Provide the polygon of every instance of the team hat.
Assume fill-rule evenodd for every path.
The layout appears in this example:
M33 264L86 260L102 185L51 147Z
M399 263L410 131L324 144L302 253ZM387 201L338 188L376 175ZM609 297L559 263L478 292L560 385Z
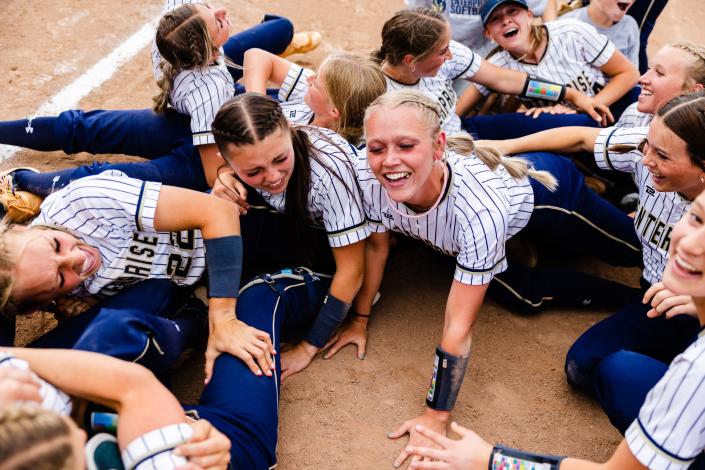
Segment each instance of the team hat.
M487 22L492 13L499 7L507 3L513 3L518 4L528 10L529 8L526 0L486 0L480 8L480 14L483 27L486 27Z

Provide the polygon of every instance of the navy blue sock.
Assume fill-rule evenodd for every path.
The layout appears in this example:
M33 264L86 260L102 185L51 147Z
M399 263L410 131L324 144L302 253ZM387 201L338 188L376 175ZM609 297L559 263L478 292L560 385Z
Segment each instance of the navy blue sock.
M62 150L55 136L55 127L56 117L38 117L36 118L0 122L0 143L4 144L17 146L42 151L49 151Z

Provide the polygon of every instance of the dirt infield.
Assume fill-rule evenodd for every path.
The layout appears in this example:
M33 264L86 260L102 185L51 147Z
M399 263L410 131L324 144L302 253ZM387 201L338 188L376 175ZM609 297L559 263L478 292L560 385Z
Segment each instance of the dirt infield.
M430 373L433 350L441 334L445 301L452 277L453 264L418 248L399 253L390 261L380 303L376 306L366 360L358 361L349 347L329 361L317 359L308 369L284 383L281 395L280 469L372 469L389 467L404 442L388 441L385 434L421 411ZM563 361L567 348L580 333L607 313L552 310L530 318L511 314L487 300L475 330L471 364L453 418L477 431L485 438L528 449L604 460L621 439L594 402L570 389L564 380ZM118 8L109 8L114 3L95 0L8 0L0 23L4 49L0 59L0 103L0 119L17 119L27 116L153 17L158 16L162 0L124 0ZM403 5L401 0L276 1L226 0L235 28L257 22L265 11L289 16L298 29L316 29L324 34L324 44L311 55L291 57L303 65L313 67L328 53L339 48L365 54L376 45L382 22ZM148 49L143 50L106 82L77 105L83 109L149 107L156 88L152 78ZM652 52L662 44L681 39L705 44L703 0L672 0L658 22L650 47ZM92 156L21 152L1 167L28 165L43 169L72 166L94 160ZM194 358L173 376L178 395L187 401L199 396L202 364ZM634 283L639 276L634 270L613 270L597 263L583 263L587 268ZM25 341L33 332L48 325L48 320L35 317L20 324L21 336Z

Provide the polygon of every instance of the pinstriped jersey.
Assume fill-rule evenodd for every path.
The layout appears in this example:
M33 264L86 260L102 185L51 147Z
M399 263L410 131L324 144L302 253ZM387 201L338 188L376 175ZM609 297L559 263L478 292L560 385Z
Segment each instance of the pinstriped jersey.
M638 103L633 103L625 109L620 118L614 125L616 127L624 127L628 128L643 127L648 127L653 118L653 115L641 112L637 110Z
M697 340L672 361L666 373L661 379L649 392L637 418L626 431L625 438L632 454L645 466L651 469L675 470L688 468L703 451L705 447L705 382L705 340L702 331Z
M311 126L301 127L308 134L313 150L310 160L311 170L311 181L308 197L308 209L314 224L325 229L331 247L342 247L361 241L369 236L370 230L365 217L362 200L356 177L355 162L357 155L356 149L340 136L331 130ZM255 189L273 208L284 213L286 201L286 192L274 194L259 189Z
M282 109L286 118L292 123L305 124L310 124L314 118L314 113L304 101L304 97L308 91L309 87L307 78L315 74L312 70L306 69L292 63L286 77L279 90L278 98Z
M35 376L35 380L40 384L39 393L42 400L41 407L48 410L52 410L62 416L70 416L72 409L72 401L71 397L39 377ZM32 372L26 360L17 358L7 353L0 352L0 368L11 368L23 370Z
M457 96L453 88L453 81L462 78L471 80L480 68L482 61L481 57L465 46L455 41L450 41L449 47L453 57L442 65L434 77L422 77L417 83L410 85L398 82L386 76L388 90L407 89L418 90L436 101L441 109L442 130L451 135L462 132L461 123L455 112Z
M420 240L441 252L456 257L456 267L454 279L464 284L479 285L490 283L494 275L506 270L505 241L520 231L528 222L533 210L534 194L527 177L515 181L501 166L494 172L476 157L464 157L447 149L445 162L448 172L442 198L437 207L418 218L405 217L401 214L414 216L420 215L402 203L392 201L370 169L366 155L358 157L358 171L364 199L365 211L373 232L396 231Z
M605 85L605 77L600 69L612 56L616 49L613 43L605 36L598 33L594 27L573 19L562 19L544 24L548 40L545 52L538 64L531 64L514 59L508 51L503 50L486 59L497 66L531 74L564 84L582 92L588 96L595 96ZM542 100L519 98L527 106L550 106L556 103ZM478 90L485 95L491 93L487 88L477 85Z
M215 144L215 140L211 130L213 119L222 105L234 96L234 80L224 64L224 53L221 47L219 56L215 64L205 67L180 71L175 77L169 99L170 105L180 113L190 116L191 120L190 125L193 138L193 145ZM154 42L152 49L152 60L154 76L157 80L163 75L159 66L162 58ZM167 0L162 11L167 12L184 4L204 4L204 1L194 0Z
M673 227L689 209L691 202L674 192L659 192L654 189L651 174L642 162L643 154L637 150L621 154L609 150L610 146L617 144L638 145L646 138L648 127L632 128L621 128L612 127L601 130L596 140L594 150L596 162L600 168L609 169L632 173L639 190L639 204L634 219L636 232L642 243L644 268L643 277L651 284L661 281L665 267L668 261L668 251Z
M79 295L99 294L103 296L113 295L126 287L145 279L166 278L179 285L191 285L199 279L205 270L205 254L202 236L199 230L189 230L175 233L157 232L154 226L154 217L162 183L143 181L128 177L119 171L112 170L77 180L47 197L41 205L41 212L31 225L54 226L68 231L82 241L98 250L101 258L101 266L95 274L85 280L72 294Z
M179 423L165 426L149 432L130 442L121 454L122 460L126 470L171 470L187 464L188 460L183 457L175 455L173 451L176 447L186 442L193 434L192 428L187 423Z

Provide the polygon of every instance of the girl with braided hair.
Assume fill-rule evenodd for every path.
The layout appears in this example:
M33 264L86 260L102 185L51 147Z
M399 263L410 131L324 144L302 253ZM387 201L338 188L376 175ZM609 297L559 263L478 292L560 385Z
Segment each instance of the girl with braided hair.
M333 353L349 342L359 344L366 336L366 326L374 295L379 289L385 265L390 231L397 231L423 241L440 251L456 258L456 268L446 307L444 333L436 352L435 367L427 401L428 408L420 417L407 421L388 437L398 438L409 432L412 446L421 440L414 425L423 424L439 432L444 430L468 365L472 330L486 292L518 309L533 311L550 304L578 307L614 304L617 299L624 301L634 295L634 289L574 271L523 267L505 259L505 242L519 232L548 243L564 252L593 254L613 264L635 265L639 260L638 242L629 218L585 188L580 174L567 159L544 154L534 154L519 158L507 158L492 148L475 146L467 134L447 138L441 130L441 111L431 98L417 91L397 90L381 96L368 108L365 118L366 155L358 157L358 170L366 216L373 232L368 241L370 255L366 259L364 282L355 304L360 321L347 326L333 346ZM403 451L394 464L398 467L407 458Z
M280 105L265 95L249 92L236 97L221 108L213 123L213 133L221 153L246 191L246 202L238 201L240 207L247 207L247 214L242 217L246 269L259 273L300 265L329 274L320 276L311 288L285 289L292 276L278 279L274 285L282 288L267 289L260 305L269 305L286 311L290 308L313 312L315 320L292 349L281 355L283 378L302 370L324 346L344 319L362 282L365 254L365 241L369 233L355 172L356 148L333 131L315 126L289 124ZM296 300L309 297L310 301Z

